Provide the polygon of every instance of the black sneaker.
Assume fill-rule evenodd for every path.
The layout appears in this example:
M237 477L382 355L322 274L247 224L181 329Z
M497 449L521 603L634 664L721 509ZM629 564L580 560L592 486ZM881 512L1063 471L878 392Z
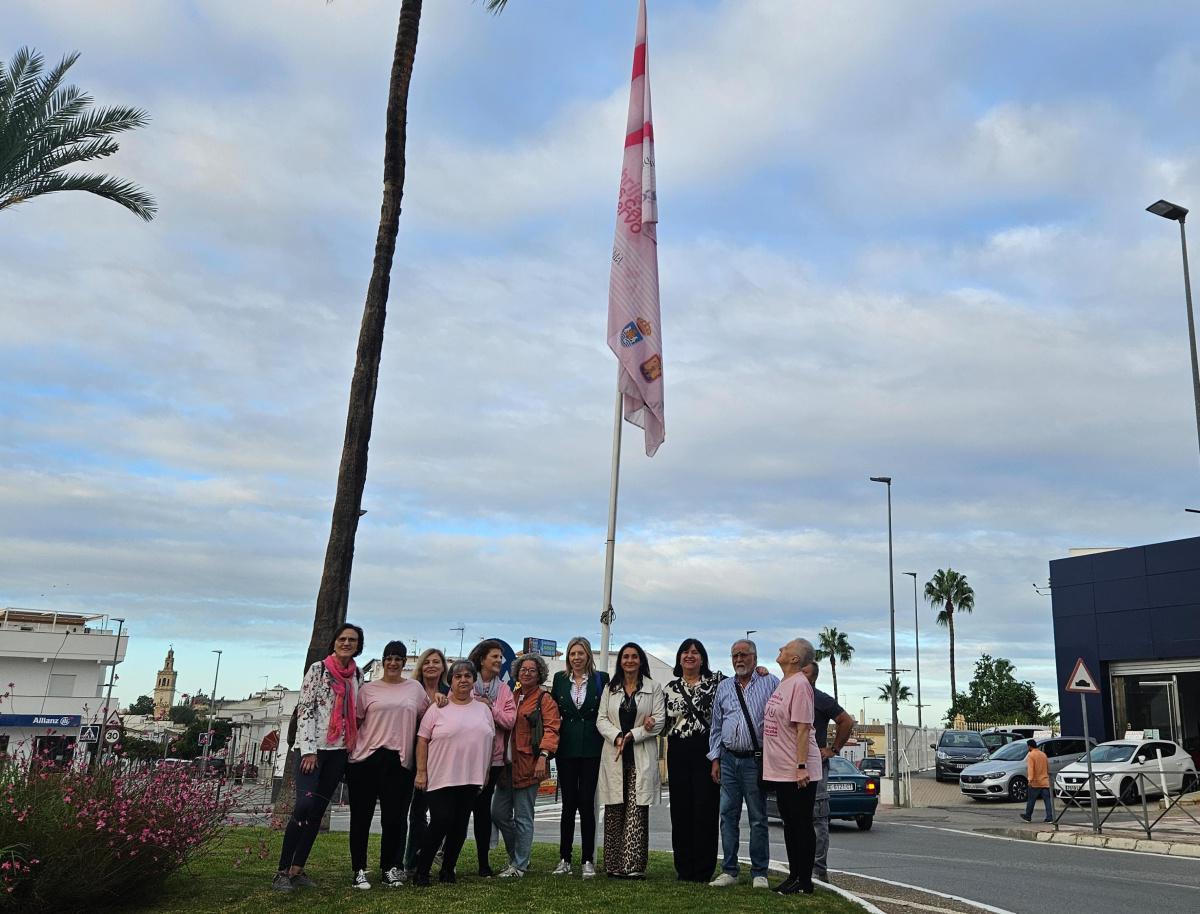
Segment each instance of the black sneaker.
M447 870L443 869L440 873L439 878L439 883L452 884L456 884L456 873L452 870Z
M1031 822L1031 816L1023 814L1020 814L1019 817L1022 820L1026 822Z
M795 894L800 891L799 882L797 878L793 876L789 876L774 889L777 894L786 895Z
M279 871L274 875L271 886L274 891L289 892L293 890L294 886L291 878L286 871Z
M479 874L480 878L492 878L496 875L490 866L486 866L479 869Z
M291 883L295 888L312 888L316 887L316 883L303 871L290 877Z
M412 885L416 887L430 887L430 877L428 873L424 873L418 870L412 877Z

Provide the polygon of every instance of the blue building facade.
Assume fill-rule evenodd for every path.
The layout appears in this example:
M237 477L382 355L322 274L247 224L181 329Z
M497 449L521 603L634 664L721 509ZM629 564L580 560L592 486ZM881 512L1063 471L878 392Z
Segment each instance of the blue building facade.
M1101 696L1087 696L1089 734L1101 741L1123 737L1127 731L1157 731L1160 738L1176 740L1195 755L1200 752L1200 537L1081 555L1049 562L1054 632L1063 733L1082 734L1083 722L1079 696L1063 688L1078 658L1082 658L1100 686Z

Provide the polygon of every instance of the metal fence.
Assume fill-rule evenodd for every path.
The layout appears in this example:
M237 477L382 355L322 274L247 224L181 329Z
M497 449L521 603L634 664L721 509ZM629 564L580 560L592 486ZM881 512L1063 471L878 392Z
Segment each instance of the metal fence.
M1195 779L1186 780L1179 792L1172 794L1161 771L1147 771L1142 768L1132 768L1123 771L1072 775L1072 781L1054 789L1055 794L1062 802L1054 819L1055 831L1069 811L1077 810L1087 814L1094 832L1100 833L1118 811L1123 812L1118 821L1123 822L1130 818L1151 838L1153 831L1174 808L1183 813L1196 825L1200 827L1200 820L1180 801L1198 788ZM1152 805L1147 801L1150 795L1161 796L1162 802ZM1107 804L1107 811L1100 815L1100 802Z

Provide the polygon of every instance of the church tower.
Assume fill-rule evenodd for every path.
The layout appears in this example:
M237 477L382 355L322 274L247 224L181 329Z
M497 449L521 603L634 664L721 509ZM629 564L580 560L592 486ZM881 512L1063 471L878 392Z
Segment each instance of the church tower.
M174 661L173 646L168 650L163 669L159 670L153 694L154 704L154 720L165 720L168 716L170 707L174 704L177 674L173 667Z

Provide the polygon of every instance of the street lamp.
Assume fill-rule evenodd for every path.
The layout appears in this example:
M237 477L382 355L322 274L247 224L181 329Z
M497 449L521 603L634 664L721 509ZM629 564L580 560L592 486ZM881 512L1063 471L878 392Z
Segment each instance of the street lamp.
M872 476L869 481L885 484L887 488L888 528L889 603L890 609L890 644L891 656L890 671L892 679L891 698L892 738L892 772L893 804L895 808L900 808L898 717L897 685L898 679L896 656L894 585L891 492L892 480L891 476Z
M753 634L757 633L758 630L746 630L746 639L749 640L750 636Z
M1178 222L1180 233L1188 326L1188 336L1190 351L1194 398L1197 426L1198 442L1200 442L1200 366L1198 368L1196 340L1185 229L1185 222L1189 209L1164 200L1160 200L1147 207L1147 211L1164 218Z
M114 686L116 666L118 662L119 645L125 619L121 618L116 618L119 624L114 650L113 659L104 707L104 718L101 722L101 734L102 740L107 731L107 727L111 714L112 691ZM109 745L105 739L101 745L100 754L109 749Z
M916 653L916 673L917 691L918 729L923 729L919 654L919 621L917 587L917 572L905 572L904 574L913 577L914 591L914 633Z
M215 649L211 652L218 654L217 658L212 691L210 698L210 708L207 729L207 739L203 749L202 757L201 776L206 777L208 772L207 763L213 739L216 710L216 694L220 662L223 651Z

